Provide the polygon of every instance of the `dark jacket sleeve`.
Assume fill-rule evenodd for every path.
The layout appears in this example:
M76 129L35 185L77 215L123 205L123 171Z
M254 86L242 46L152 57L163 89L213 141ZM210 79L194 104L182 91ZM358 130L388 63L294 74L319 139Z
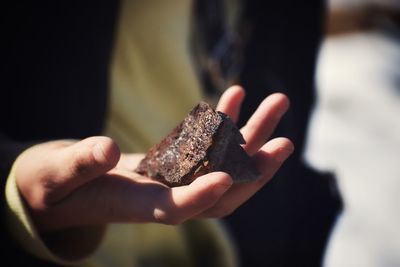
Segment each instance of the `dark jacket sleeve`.
M244 1L244 19L249 31L249 38L245 52L245 60L240 82L246 90L246 98L242 106L243 111L240 120L240 124L244 123L266 96L274 92L282 92L288 95L291 101L291 107L275 132L275 136L287 136L295 143L295 152L279 171L272 181L232 215L227 220L238 245L243 266L320 266L326 240L340 205L339 201L331 192L331 180L327 175L316 173L303 164L301 159L310 113L315 99L314 78L318 48L322 38L324 2L319 0L303 1L251 1Z
M13 263L8 266L46 266L44 262L39 263L20 249L6 231L5 220L5 182L12 164L17 156L28 147L36 143L51 140L69 138L81 139L88 136L101 134L107 107L107 93L110 57L112 48L118 5L118 1L36 1L20 0L3 4L1 23L3 41L0 53L1 58L0 119L0 172L1 194L1 228L3 232L1 239L1 251L4 262Z

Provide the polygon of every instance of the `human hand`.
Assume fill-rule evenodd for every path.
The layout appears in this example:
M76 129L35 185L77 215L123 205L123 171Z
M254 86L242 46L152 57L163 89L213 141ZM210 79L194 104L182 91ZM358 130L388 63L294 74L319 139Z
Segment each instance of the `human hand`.
M101 225L113 222L155 222L169 224L177 224L192 218L221 217L231 213L269 181L280 166L293 150L293 146L289 140L282 138L274 139L264 144L288 106L288 99L280 93L269 97L263 102L245 127L241 130L247 143L244 148L256 161L262 176L259 180L251 183L232 185L232 178L227 173L215 172L199 177L190 185L172 188L132 172L143 155L121 154L117 146L111 139L104 137L92 137L78 142L68 141L57 141L41 144L33 147L22 154L16 164L16 173L17 185L28 206L39 231L46 232L88 225ZM233 120L237 119L244 92L240 87L231 87L221 98L217 109L230 115Z
M223 217L228 215L234 211L241 205L262 188L265 184L269 182L284 162L294 151L294 146L289 139L281 137L275 138L268 141L283 115L288 109L290 104L288 99L284 94L276 93L265 98L251 117L244 126L240 130L246 142L244 146L245 151L255 160L258 169L261 173L261 177L256 181L245 183L239 183L232 185L222 197L216 202L214 206L197 215L197 217ZM239 86L232 86L223 94L216 109L230 116L233 121L237 122L240 112L240 107L245 95L244 89Z

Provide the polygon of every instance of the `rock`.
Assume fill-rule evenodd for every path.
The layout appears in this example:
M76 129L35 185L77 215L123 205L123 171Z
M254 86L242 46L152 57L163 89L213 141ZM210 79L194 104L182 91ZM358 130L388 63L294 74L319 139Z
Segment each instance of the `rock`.
M230 174L235 182L251 181L257 179L260 175L253 161L242 148L241 144L245 144L243 137L233 121L226 114L213 110L206 102L200 102L189 114L173 131L158 144L151 148L135 170L138 173L152 178L172 187L190 184L193 181L198 177L207 173L217 171L222 171Z

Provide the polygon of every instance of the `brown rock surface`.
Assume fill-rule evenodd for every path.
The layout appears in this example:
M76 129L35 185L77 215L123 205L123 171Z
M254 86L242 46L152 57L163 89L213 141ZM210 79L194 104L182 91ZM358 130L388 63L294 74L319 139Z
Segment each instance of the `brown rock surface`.
M257 179L260 174L252 160L243 149L240 144L244 144L245 142L240 132L232 120L224 113L215 111L206 102L200 102L189 114L173 131L158 144L150 149L135 171L143 175L147 176L171 186L177 186L189 184L198 177L207 173L215 171L224 171L231 175L235 182L244 181L249 181Z

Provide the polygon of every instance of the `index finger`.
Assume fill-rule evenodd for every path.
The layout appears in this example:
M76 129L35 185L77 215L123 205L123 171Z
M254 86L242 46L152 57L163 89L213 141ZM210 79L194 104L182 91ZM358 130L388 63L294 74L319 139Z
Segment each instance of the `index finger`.
M255 154L259 149L268 139L271 135L275 129L280 120L284 114L288 109L290 104L288 99L285 94L279 93L274 93L266 98L259 106L252 116L250 118L246 124L241 130L242 135L246 141L244 148L249 155Z
M243 88L241 86L235 85L230 87L222 94L222 95L217 105L216 110L222 112L226 114L236 123L238 119L240 111L240 107L243 100L245 96L245 92Z

